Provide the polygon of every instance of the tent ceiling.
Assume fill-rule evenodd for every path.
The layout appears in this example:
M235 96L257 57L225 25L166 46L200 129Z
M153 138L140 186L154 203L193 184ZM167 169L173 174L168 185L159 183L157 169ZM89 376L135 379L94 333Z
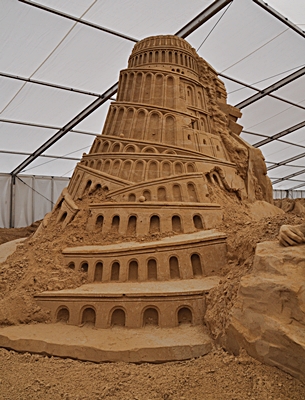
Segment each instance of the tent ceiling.
M26 159L77 115L94 102L98 107L70 131L70 124L65 135L50 147L45 146L42 153L20 173L56 176L70 176L78 159L89 149L93 141L93 135L101 132L110 102L97 97L106 92L111 97L115 93L106 91L116 83L121 69L126 67L128 57L134 44L129 38L141 39L150 35L176 33L209 6L223 6L224 0L163 1L159 0L126 1L76 0L39 0L39 4L76 17L127 36L123 38L77 22L16 0L2 0L0 35L0 81L1 89L0 144L1 164L0 173L12 173ZM305 15L305 3L297 0L286 9L277 9L283 2L272 0L267 3L301 26L282 21L271 14L260 0L233 0L189 35L186 40L220 73L228 91L228 102L233 105L244 104L245 100L299 71L300 76L271 93L275 97L265 96L242 108L243 115L240 122L244 127L243 138L262 150L269 168L268 173L276 189L305 188L305 182L305 67L305 33L300 30L305 22L295 18Z

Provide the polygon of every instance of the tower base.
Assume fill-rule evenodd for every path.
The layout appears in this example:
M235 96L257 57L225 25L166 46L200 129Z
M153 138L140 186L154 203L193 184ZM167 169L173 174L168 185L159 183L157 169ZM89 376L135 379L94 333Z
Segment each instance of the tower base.
M127 329L116 327L112 329L96 329L88 326L78 327L61 323L54 324L42 324L11 326L0 329L0 346L20 352L28 352L51 356L75 359L94 362L132 362L136 363L147 362L157 363L162 362L184 360L205 355L212 350L212 342L202 326L182 326L174 328L163 328L147 327L140 329Z

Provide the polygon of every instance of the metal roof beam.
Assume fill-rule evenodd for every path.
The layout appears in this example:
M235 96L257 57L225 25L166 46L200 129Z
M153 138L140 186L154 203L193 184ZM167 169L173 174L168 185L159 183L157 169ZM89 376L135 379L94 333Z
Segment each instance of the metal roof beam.
M251 85L245 83L241 81L234 78L232 78L224 74L220 73L218 73L218 75L224 78L241 85L251 89L258 92L259 94L263 91ZM275 95L270 93L266 94L270 97L274 98L281 101L294 106L305 110L305 107L298 104L290 101L281 97ZM239 107L240 108L237 104L235 107Z
M278 179L271 183L274 184L275 184L289 179L293 177L298 176L304 173L305 173L305 169L303 169L299 171L294 173Z
M27 0L18 0L18 1L35 7L62 17L69 19L78 23L83 24L88 26L105 32L122 38L131 41L135 43L139 40L136 39L116 31L111 30L105 27L100 26L89 21L84 20L73 16L62 12L52 8L44 6L44 5Z
M62 159L66 160L79 161L80 159L81 158L63 156L48 155L42 154L40 157L56 159ZM21 152L4 150L0 150L0 153L3 154L4 154L23 155L28 156L32 154L33 153Z
M5 123L16 124L26 126L36 127L46 129L58 130L62 128L47 125L43 125L39 124L26 122L14 120L0 119L0 122ZM83 134L86 135L93 136L97 136L97 134L84 131L71 129L70 132Z
M252 146L257 148L262 146L272 141L276 140L293 132L305 126L305 121L302 122L291 127L283 131L269 137L261 141L254 144Z
M234 106L240 109L244 108L266 96L293 81L299 78L305 74L305 67L302 67L302 68L273 84L264 89L259 91L260 92L254 95L253 95L241 102Z
M305 180L304 182L296 186L292 187L286 190L292 190L300 188L305 186Z
M78 124L99 107L103 104L117 92L118 84L116 83L109 89L99 98L97 99L82 111L67 124L35 151L24 161L11 172L11 176L15 176L19 173L33 161L38 157L45 151L55 143L75 126Z
M278 167L281 166L285 165L291 162L295 161L304 157L305 157L305 152L298 155L285 160L275 164L276 165L267 168L268 171Z
M26 82L45 86L54 88L68 91L82 94L96 97L100 97L101 95L96 93L85 91L79 89L71 88L60 85L50 83L42 81L36 80L30 78L26 78L9 74L1 72L0 71L0 76L8 78L22 81Z
M44 152L74 127L89 115L113 96L117 92L118 86L118 82L117 82L97 99L82 111L67 124L62 128L53 136L34 152L23 162L10 173L14 177L19 173ZM213 4L208 7L190 22L184 26L181 30L176 33L176 35L184 38L195 30L233 0L216 0ZM32 5L47 11L53 12L58 15L73 19L80 23L88 24L86 21L78 19L57 11L40 5L31 1L25 0L18 0L27 4ZM102 30L99 26L89 23L91 27L93 27ZM137 41L136 39L132 39L132 41ZM112 30L110 33L114 33Z
M191 34L194 31L204 23L214 16L216 14L227 5L233 1L234 0L216 0L209 6L188 23L175 34L177 36L184 38Z
M305 32L296 25L290 21L285 17L277 11L271 7L266 3L260 0L253 0L254 2L272 15L300 35L305 38Z

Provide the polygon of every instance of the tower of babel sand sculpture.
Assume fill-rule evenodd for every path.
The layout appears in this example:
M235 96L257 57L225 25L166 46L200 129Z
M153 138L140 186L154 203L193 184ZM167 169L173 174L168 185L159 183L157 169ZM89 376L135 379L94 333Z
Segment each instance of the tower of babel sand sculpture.
M183 39L173 36L157 36L144 39L135 45L128 62L128 68L120 72L117 100L111 103L102 134L97 136L90 150L76 167L68 188L63 191L49 219L55 219L62 235L71 223L77 224L80 213L86 216L86 222L78 227L102 239L97 243L65 248L62 253L66 267L84 271L88 282L79 288L44 292L35 297L41 307L49 310L53 322L62 321L75 326L93 324L97 330L110 329L114 326L142 330L146 327L157 326L154 336L162 335L162 329L181 329L181 325L204 326L205 296L219 281L219 274L226 261L226 236L214 229L222 220L224 210L211 198L210 189L213 185L225 194L234 194L240 199L272 201L271 186L266 174L263 158L259 152L239 138L242 127L235 122L241 115L238 109L226 103L226 90L213 68L196 54L195 50ZM155 359L181 359L203 354L208 350L203 346L195 348L184 346L174 356L168 349L161 358L155 351ZM43 235L48 227L46 223L35 235Z

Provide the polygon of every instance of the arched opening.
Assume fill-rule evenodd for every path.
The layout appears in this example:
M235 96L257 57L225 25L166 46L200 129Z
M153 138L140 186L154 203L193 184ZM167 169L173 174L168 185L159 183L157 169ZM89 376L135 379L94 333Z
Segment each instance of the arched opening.
M213 173L212 176L215 183L219 186L221 186L219 178L217 174L215 173Z
M132 162L128 160L124 162L122 167L120 173L122 179L128 180L132 166Z
M75 263L74 262L70 262L68 265L68 269L69 268L74 270L75 268Z
M102 230L104 221L104 217L103 215L99 215L96 220L96 227L100 230Z
M191 255L191 262L193 274L194 277L197 277L202 276L202 269L201 260L199 255L195 253Z
M117 161L114 161L112 168L111 174L114 176L118 176L119 174L121 162L120 160L115 160Z
M179 263L177 257L173 256L169 259L170 274L170 278L173 279L178 279L180 278Z
M111 231L117 233L119 231L120 217L117 215L115 215L112 220Z
M88 181L85 188L83 192L83 195L89 192L89 189L92 183L91 181Z
M165 118L165 128L163 138L165 143L175 145L176 143L176 119L170 115ZM174 101L174 97L173 100L171 101Z
M166 190L164 187L159 187L157 191L157 195L158 201L167 201Z
M154 233L160 233L160 220L159 216L155 215L152 215L150 219L150 224L149 233L153 234Z
M148 103L151 102L151 92L152 80L152 76L151 74L147 74L145 79L144 88L144 97L143 99L144 103ZM152 58L152 53L150 51L149 56L150 62Z
M136 233L137 217L135 216L130 216L128 222L127 231L127 235L135 235Z
M68 323L69 319L69 312L68 308L64 307L58 310L56 321L58 322L67 323Z
M209 184L212 184L212 182L210 174L206 174L206 177Z
M149 190L145 190L143 193L143 197L144 196L146 201L151 201L151 192Z
M90 307L88 307L84 309L82 315L82 319L81 324L84 325L91 326L95 326L96 317L96 313L94 309Z
M142 73L139 73L136 75L135 84L133 97L133 101L136 102L140 101L140 96L142 84L142 77L143 77Z
M193 220L194 226L196 229L203 229L203 225L201 216L197 214L193 216Z
M136 150L134 146L130 145L129 145L125 147L124 152L131 153L135 152Z
M158 177L158 165L156 161L152 161L148 164L147 179L149 180L154 179Z
M187 307L182 307L178 312L178 325L187 324L192 324L192 314L191 310Z
M172 217L172 228L173 232L180 233L182 232L181 220L180 216L176 215L175 215L173 216Z
M67 212L64 212L61 216L59 222L59 223L63 223L67 216Z
M89 272L88 271L88 264L86 261L82 263L81 266L81 271L85 273Z
M163 75L157 74L155 80L155 86L154 97L154 101L155 105L162 105L163 95ZM157 51L156 53L156 58L157 56ZM157 60L156 61L157 63Z
M195 169L193 164L187 164L187 172L190 173L195 172Z
M178 201L178 202L182 201L182 198L181 189L179 185L175 184L174 186L173 184L173 195L174 201Z
M140 141L143 137L145 127L146 113L142 110L141 110L136 114L135 118L134 129L131 130L134 139L140 139Z
M147 265L147 276L148 280L157 280L157 264L155 259L149 259Z
M114 262L112 265L111 272L111 281L117 281L119 280L120 270L120 264L118 262Z
M162 165L162 169L163 177L170 176L171 174L171 164L168 162L164 162Z
M101 152L108 152L109 146L109 142L107 141L106 143L105 141L102 147Z
M128 280L131 281L137 281L138 279L138 262L136 260L132 260L129 264Z
M144 167L144 162L142 161L137 161L135 164L134 170L133 179L134 182L138 182L142 181L143 177Z
M101 262L97 262L96 267L95 265L95 270L94 281L96 282L100 282L102 281L103 269L103 263Z
M136 201L136 197L135 194L131 193L128 195L128 200L129 202L133 202Z
M198 199L195 187L193 183L188 183L187 187L189 196L189 200L192 202L198 202Z
M123 127L123 133L125 137L129 137L130 136L130 132L132 124L134 114L134 110L132 109L128 109L125 121L125 123ZM129 151L128 149L127 152L130 152L135 151L131 149L131 146Z
M147 308L144 313L143 318L143 326L158 326L159 324L159 318L158 311L154 308Z
M111 326L125 326L125 322L126 318L125 315L125 311L122 309L118 309L114 310L111 316Z
M104 172L108 174L109 174L111 165L111 160L106 160L104 166Z
M180 163L175 163L174 167L175 169L175 174L179 175L183 173L183 165Z

